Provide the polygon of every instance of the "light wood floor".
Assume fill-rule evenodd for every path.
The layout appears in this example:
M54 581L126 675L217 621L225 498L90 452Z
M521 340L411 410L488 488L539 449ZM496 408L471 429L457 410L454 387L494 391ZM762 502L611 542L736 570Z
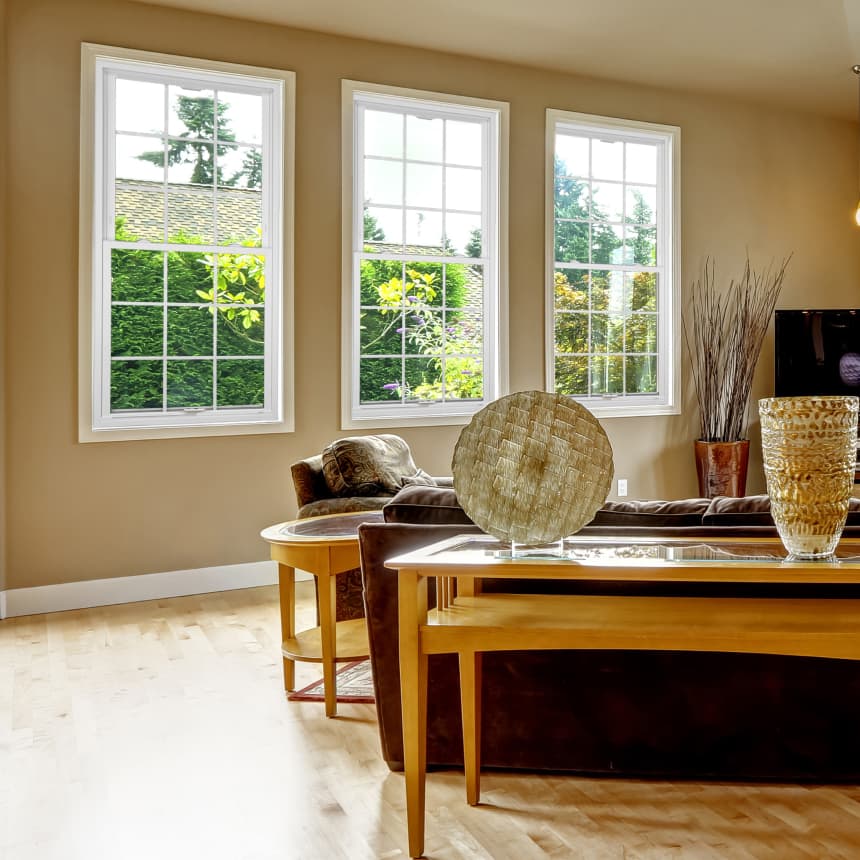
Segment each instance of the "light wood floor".
M379 756L374 706L339 704L340 718L326 721L321 703L288 703L282 692L276 590L272 587L0 621L0 860L294 860L406 858L402 777L389 772ZM860 858L860 788L672 783L488 773L483 780L482 806L472 809L465 804L462 773L447 772L428 775L428 858L635 860L642 858ZM297 673L300 686L318 677L313 666L301 665ZM299 585L303 613L309 619L311 586Z

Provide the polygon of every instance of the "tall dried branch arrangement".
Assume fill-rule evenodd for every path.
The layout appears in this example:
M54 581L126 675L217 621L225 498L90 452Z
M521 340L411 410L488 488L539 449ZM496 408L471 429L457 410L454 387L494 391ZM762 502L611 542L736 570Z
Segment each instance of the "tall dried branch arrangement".
M696 281L683 320L684 336L690 358L700 414L701 439L705 441L730 442L747 438L747 412L755 367L783 282L791 255L778 266L773 263L762 273L752 270L748 256L739 282L732 279L726 292L717 291L713 259L706 259L701 278Z

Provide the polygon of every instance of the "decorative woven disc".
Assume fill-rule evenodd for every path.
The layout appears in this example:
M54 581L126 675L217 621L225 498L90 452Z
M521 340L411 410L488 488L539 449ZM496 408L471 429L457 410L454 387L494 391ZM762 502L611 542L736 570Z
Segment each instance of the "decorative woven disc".
M471 519L484 531L503 540L534 544L554 542L577 531L592 519L607 497L613 475L613 456L609 440L596 418L584 407L569 396L538 391L514 393L495 401L477 413L461 433L454 450L453 479L458 501Z

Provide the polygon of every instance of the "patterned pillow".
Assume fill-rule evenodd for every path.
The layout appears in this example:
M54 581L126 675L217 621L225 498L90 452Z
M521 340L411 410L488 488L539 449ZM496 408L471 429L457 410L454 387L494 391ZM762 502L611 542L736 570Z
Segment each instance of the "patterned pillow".
M322 465L324 477L331 492L337 496L373 496L394 495L403 487L409 485L435 486L434 479L418 468L413 461L409 447L402 438L391 434L382 434L339 439L327 446L322 453Z

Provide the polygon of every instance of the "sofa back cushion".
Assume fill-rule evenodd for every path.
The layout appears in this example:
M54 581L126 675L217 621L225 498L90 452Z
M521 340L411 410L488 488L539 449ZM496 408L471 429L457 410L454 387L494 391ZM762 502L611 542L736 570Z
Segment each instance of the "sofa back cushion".
M674 501L653 500L649 501L605 502L588 526L643 527L677 527L701 525L703 515L708 508L710 500L702 498L692 498Z
M473 525L472 521L459 504L453 488L419 486L409 486L400 491L383 509L385 521L391 523L436 524L434 525L453 524Z
M739 498L727 497L717 497L712 499L702 519L704 525L726 526L739 525L775 525L770 510L770 501L768 495L756 495ZM849 508L846 525L851 526L860 526L860 499L853 498L849 499Z
M374 496L395 495L402 487L412 484L416 485L435 486L435 481L415 465L408 444L401 438L392 434L382 434L356 437L346 437L330 443L322 452L322 467L326 482L334 496Z

